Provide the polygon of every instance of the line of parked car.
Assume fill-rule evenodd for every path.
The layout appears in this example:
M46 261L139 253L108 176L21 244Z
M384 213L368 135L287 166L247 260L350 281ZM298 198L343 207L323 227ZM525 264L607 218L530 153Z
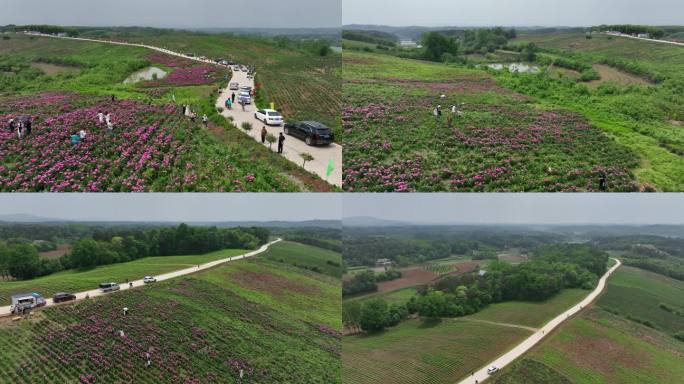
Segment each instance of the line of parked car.
M43 296L39 293L33 292L29 293L12 295L11 300L10 312L13 314L21 314L26 311L45 306L47 302ZM76 295L71 293L63 292L58 292L53 295L53 302L54 304L71 301L76 299ZM99 283L99 289L104 293L121 290L119 284L114 282ZM157 282L156 278L152 276L145 276L143 279L143 283L147 284Z

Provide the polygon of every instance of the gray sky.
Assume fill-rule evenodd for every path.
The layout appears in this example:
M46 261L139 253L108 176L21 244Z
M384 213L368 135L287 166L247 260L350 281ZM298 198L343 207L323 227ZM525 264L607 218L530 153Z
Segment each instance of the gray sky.
M341 17L341 0L137 0L0 0L0 25L11 24L48 24L90 26L94 25L123 26L183 27L223 27L227 28L244 27L277 28L340 27Z
M443 193L431 194L344 194L343 199L343 217L368 216L383 219L422 223L523 224L684 224L684 193L632 194L588 194L518 193L514 194L494 193L471 193L465 194Z
M315 219L328 220L341 220L341 196L337 194L305 193L261 193L257 194L221 193L208 194L200 193L153 193L135 194L125 193L103 194L71 193L65 194L33 193L17 194L1 193L0 198L0 215L25 214L49 218L78 220L147 221L267 221L271 220L298 221Z
M588 26L602 24L642 24L661 25L684 24L684 0L537 0L358 0L343 0L342 24L377 24L403 26L413 25L430 26L491 26L495 25L518 26Z

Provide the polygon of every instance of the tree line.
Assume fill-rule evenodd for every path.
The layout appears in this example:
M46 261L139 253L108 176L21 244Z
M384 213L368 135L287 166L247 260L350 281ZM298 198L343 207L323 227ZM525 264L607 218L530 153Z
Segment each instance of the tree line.
M198 254L229 248L255 249L268 241L269 233L267 229L254 227L244 228L191 227L186 224L181 224L176 227L169 227L149 229L127 229L105 228L94 231L92 235L80 239L74 243L71 251L58 259L41 259L35 244L25 239L13 239L6 241L0 241L0 275L20 279L28 279L53 273L64 269L87 268L103 265L130 261L149 256L164 256Z
M343 296L349 296L364 293L369 293L377 291L377 282L394 280L400 278L402 275L401 271L397 269L390 269L384 272L376 273L372 271L365 271L354 275L354 276L351 280L343 281Z
M534 253L532 261L516 265L498 261L491 262L484 274L475 273L456 276L447 276L434 283L420 288L417 293L406 304L394 304L390 306L380 298L365 301L361 304L344 304L343 317L348 328L372 332L394 325L412 314L427 318L452 317L464 316L475 313L492 303L515 300L524 301L543 301L567 288L576 288L591 289L607 269L608 254L593 246L570 244L541 245Z
M616 31L625 34L633 35L646 33L650 35L651 38L657 39L662 38L665 34L665 30L661 28L652 26L639 25L623 24L618 25L602 25L592 28L592 30L605 31Z

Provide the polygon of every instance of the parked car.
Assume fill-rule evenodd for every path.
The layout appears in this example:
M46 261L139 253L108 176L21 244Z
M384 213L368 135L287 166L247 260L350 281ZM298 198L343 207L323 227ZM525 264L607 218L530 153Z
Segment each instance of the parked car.
M145 276L143 280L144 283L153 283L157 281L153 276Z
M250 92L251 94L252 88L251 86L241 86L240 89L242 91Z
M120 289L119 285L117 283L111 282L109 283L101 283L99 286L100 290L103 292L107 292L116 291Z
M194 57L194 54L192 53L186 53L186 56L189 57Z
M280 126L283 122L282 116L279 112L272 109L258 109L254 115L256 119L262 121L267 125L275 125Z
M233 82L234 83L230 83L229 88L231 90L238 90L239 88L239 83Z
M53 302L55 303L59 303L74 300L76 299L76 295L64 292L60 292L53 295Z
M251 104L251 102L252 102L250 93L246 91L241 91L238 98L238 101L241 101L245 103L243 104Z
M487 369L487 373L490 375L498 371L499 369L499 368L495 366L492 366Z
M332 143L334 139L334 136L330 128L321 123L313 121L300 121L302 122L286 123L284 127L284 133L304 140L307 145L328 145Z

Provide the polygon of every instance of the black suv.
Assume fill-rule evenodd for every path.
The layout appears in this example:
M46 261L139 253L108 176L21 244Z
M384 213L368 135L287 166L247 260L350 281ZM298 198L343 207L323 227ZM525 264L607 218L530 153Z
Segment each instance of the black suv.
M330 128L321 123L312 121L301 121L303 122L286 123L284 126L284 134L294 136L304 140L307 145L328 145L332 143L334 139L334 136Z
M56 293L53 297L53 302L56 303L64 302L73 300L77 299L75 295L63 292L59 292L61 293Z

